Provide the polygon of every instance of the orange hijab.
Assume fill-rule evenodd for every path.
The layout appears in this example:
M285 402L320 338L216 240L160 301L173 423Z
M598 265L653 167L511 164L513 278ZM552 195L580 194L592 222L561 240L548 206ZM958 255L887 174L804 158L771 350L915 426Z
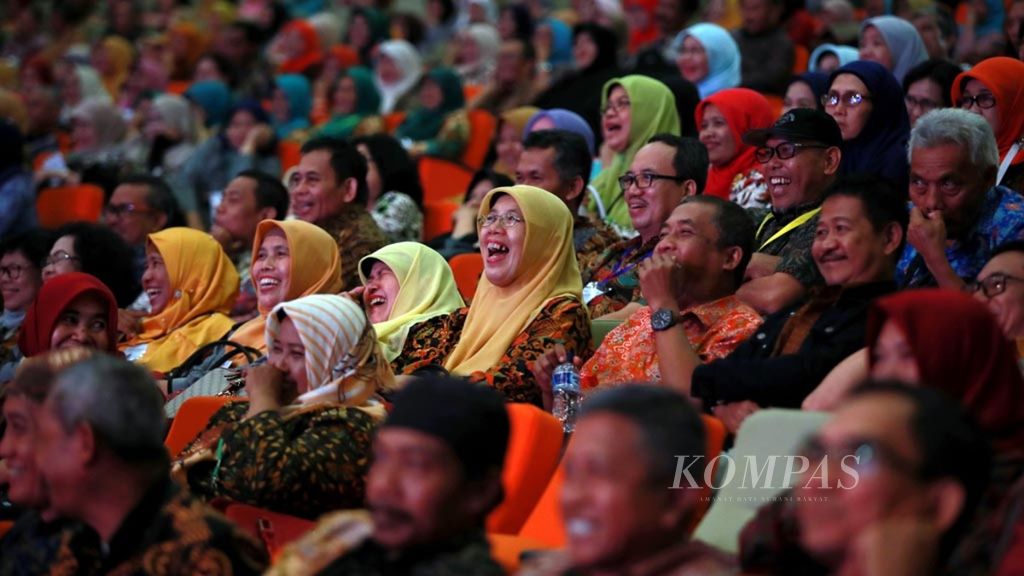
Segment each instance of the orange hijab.
M252 281L255 285L259 250L267 234L273 230L279 230L284 233L292 263L289 273L289 286L284 301L290 301L313 294L337 294L342 290L341 261L336 242L327 232L315 225L299 220L286 221L264 220L258 224L252 248ZM266 353L265 331L267 316L272 310L259 307L259 315L239 327L229 338L233 341Z
M304 50L301 54L282 63L277 70L277 74L303 74L310 67L322 63L323 57L319 36L313 26L304 20L294 20L283 28L282 33L294 32L302 38L304 45Z
M162 257L169 281L171 299L162 311L143 320L143 332L120 347L121 351L145 344L145 349L135 362L151 370L165 372L177 367L201 346L223 338L233 326L229 313L238 295L239 277L233 264L216 240L208 234L191 228L171 228L149 235L148 242Z
M1006 155L1017 140L1024 136L1024 62L1008 57L995 57L984 60L973 68L958 75L954 81L952 91L952 98L955 103L962 97L963 87L969 79L976 79L992 92L995 98L1001 124L995 135L1000 155L1000 161L1004 160ZM1024 161L1023 147L1013 159L1012 164L1016 165Z
M722 166L709 165L708 176L704 194L729 200L733 181L737 175L742 175L759 165L755 157L756 147L744 143L742 139L743 134L750 130L770 127L774 120L771 104L758 92L744 88L732 88L719 91L709 96L699 103L695 111L695 118L698 129L701 125L706 107L710 104L715 106L725 119L736 146L736 155L728 162Z

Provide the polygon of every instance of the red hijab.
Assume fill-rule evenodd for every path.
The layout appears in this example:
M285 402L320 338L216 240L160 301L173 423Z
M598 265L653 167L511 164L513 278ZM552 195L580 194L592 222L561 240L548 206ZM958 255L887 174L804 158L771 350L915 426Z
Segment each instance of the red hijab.
M1016 140L1024 136L1024 62L1010 57L995 57L984 60L970 70L960 73L953 82L952 97L954 104L961 98L964 85L971 79L976 79L992 92L999 112L1000 126L996 136L1001 162ZM1019 151L1012 163L1015 165L1024 162L1024 155Z
M294 20L285 26L281 33L294 32L302 38L304 45L303 53L282 63L277 72L281 74L302 74L312 66L322 63L323 57L320 44L320 40L315 28L305 20Z
M949 290L924 289L905 291L879 299L870 309L867 325L867 344L869 349L875 346L880 331L887 320L892 320L904 333L918 365L922 383L945 392L960 402L985 431L997 453L1024 447L1024 381L1018 368L1016 348L1003 334L995 318L984 304L961 292Z
M745 144L742 139L743 134L749 130L766 128L772 125L774 118L772 107L763 95L755 91L744 88L732 88L719 91L709 96L699 103L695 110L695 118L698 130L701 124L706 106L710 104L715 105L726 120L735 143L737 153L728 163L722 166L710 165L704 193L724 199L729 201L732 184L736 176L744 174L760 164L755 159L756 147Z
M79 272L72 272L57 276L45 282L39 291L35 300L28 309L20 331L18 345L23 354L28 358L50 350L52 333L61 314L78 297L87 293L97 294L107 305L107 327L108 345L107 352L115 353L117 349L117 303L110 289L94 276Z

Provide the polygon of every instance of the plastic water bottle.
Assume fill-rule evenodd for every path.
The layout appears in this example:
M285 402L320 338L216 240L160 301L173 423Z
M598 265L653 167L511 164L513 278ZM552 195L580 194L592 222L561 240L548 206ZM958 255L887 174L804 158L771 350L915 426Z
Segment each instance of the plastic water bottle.
M580 384L581 380L580 375L573 363L573 357L570 352L566 362L556 367L552 375L552 382L553 402L552 413L562 423L565 434L573 432L579 409L581 392Z

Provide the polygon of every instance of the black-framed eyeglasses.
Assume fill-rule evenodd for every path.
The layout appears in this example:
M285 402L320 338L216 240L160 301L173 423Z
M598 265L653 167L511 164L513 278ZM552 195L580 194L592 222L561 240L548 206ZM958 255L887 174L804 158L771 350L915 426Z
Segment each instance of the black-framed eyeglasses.
M623 110L627 110L631 109L631 101L626 99L621 99L617 102L613 102L612 100L608 100L605 105L601 110L601 114L604 115L611 111L612 112L617 113Z
M941 106L941 103L932 100L927 98L921 98L919 99L909 94L905 95L905 104L909 107L917 108L922 110L929 111L937 108Z
M824 107L834 107L841 103L849 107L856 107L862 104L863 102L872 100L872 97L858 92L846 92L842 93L834 92L830 92L821 96L821 102Z
M502 214L491 213L486 216L476 218L478 226L482 229L492 227L499 224L504 229L509 229L514 228L524 223L525 219L519 215L511 212Z
M647 189L651 187L656 180L670 180L680 184L684 182L688 179L672 175L666 175L647 172L642 172L638 174L628 172L618 178L619 187L624 193L632 185L636 185L638 189Z
M781 161L792 158L802 149L826 149L830 147L822 144L805 144L788 142L784 142L774 147L762 146L755 151L755 157L761 164L768 163L776 155Z
M835 464L855 469L861 474L873 472L881 465L900 473L916 478L921 478L921 471L918 465L883 443L875 439L855 438L836 446L827 446L818 438L814 437L805 442L799 453L810 460L810 469L814 470L828 460L833 460Z
M109 204L103 208L104 214L114 217L120 217L125 215L150 213L151 210L138 208L132 203L124 203L122 204Z
M1024 281L1024 279L1003 273L994 273L981 280L969 283L963 288L966 292L974 294L980 291L984 294L986 298L992 298L1005 292L1008 283L1012 281Z
M23 273L28 267L20 265L12 265L8 266L0 266L0 278L6 277L11 280L17 280L21 277Z
M71 255L65 251L61 250L47 257L44 262L44 266L53 266L65 261L78 261L79 257Z
M981 109L992 109L996 104L996 100L994 95L988 92L983 92L973 96L967 95L962 95L960 99L956 103L959 108L964 109L968 109L975 105Z

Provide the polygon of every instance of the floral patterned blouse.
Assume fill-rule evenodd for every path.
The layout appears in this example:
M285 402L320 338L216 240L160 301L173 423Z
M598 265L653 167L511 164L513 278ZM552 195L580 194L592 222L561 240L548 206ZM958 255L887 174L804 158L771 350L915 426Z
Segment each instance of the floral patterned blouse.
M423 214L412 198L403 193L391 191L380 196L371 212L372 217L380 229L392 243L406 241L420 241L423 229Z
M249 407L247 402L232 402L221 408L211 419L205 430L185 449L180 460L195 463L186 465L188 484L193 493L206 499L221 497L287 514L313 519L327 511L362 507L372 434L376 424L371 416L358 408L329 405L317 405L295 411L285 416L277 411L266 411L242 421Z
M608 333L601 345L580 372L584 388L638 382L659 382L661 378L656 345L650 324L652 311L646 305ZM703 363L727 356L742 342L755 333L763 320L758 313L735 297L731 295L714 301L691 307L681 312L680 320L691 346Z
M508 402L532 403L541 406L541 393L529 368L540 355L556 343L561 343L578 357L587 359L592 351L589 319L583 305L574 298L557 298L548 302L528 326L512 343L497 365L485 372L475 372L467 377L470 381L484 383L502 393ZM428 329L411 331L401 357L402 373L409 373L429 365L442 365L458 341L469 308L464 308L450 314Z
M730 200L744 208L770 208L771 198L768 190L766 176L756 168L744 173L736 174L730 189Z

